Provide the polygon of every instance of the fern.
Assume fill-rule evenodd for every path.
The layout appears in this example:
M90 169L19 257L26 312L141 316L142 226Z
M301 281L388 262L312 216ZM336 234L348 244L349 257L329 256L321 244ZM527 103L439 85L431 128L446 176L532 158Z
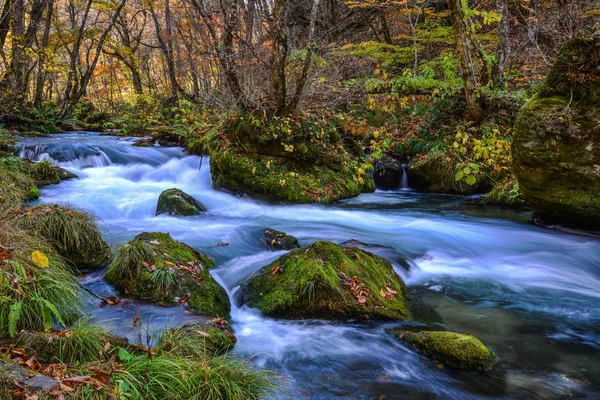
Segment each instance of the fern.
M19 301L11 306L10 308L9 317L9 324L8 329L10 337L14 337L16 330L17 323L20 318L21 314L22 305L22 301Z

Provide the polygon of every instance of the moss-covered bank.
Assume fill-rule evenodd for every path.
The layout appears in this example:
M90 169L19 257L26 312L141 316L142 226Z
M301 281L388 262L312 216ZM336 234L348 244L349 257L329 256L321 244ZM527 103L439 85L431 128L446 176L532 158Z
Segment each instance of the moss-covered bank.
M127 244L123 246L105 274L105 280L129 294L139 297L152 300L160 303L171 304L178 302L197 312L214 316L227 317L230 311L230 303L226 292L210 275L208 269L214 265L214 260L196 251L190 247L173 239L167 233L147 232L137 236Z
M210 155L211 171L215 187L265 200L295 203L330 203L337 200L356 196L361 193L375 191L374 183L363 167L365 154L356 147L353 139L343 135L342 129L335 119L322 116L305 117L298 119L272 117L268 120L249 114L235 116L223 123L218 134L189 146L188 149L208 150Z
M551 71L536 96L522 108L514 128L514 136L512 148L514 171L525 200L533 207L535 215L551 221L575 223L593 227L600 227L600 135L597 130L600 123L600 73L597 66L600 62L600 40L577 38L568 42L561 50Z
M486 371L491 370L496 362L496 358L493 352L488 349L475 337L467 334L462 334L451 332L443 332L433 331L415 333L415 332L396 331L395 333L398 337L429 357L441 363L454 368L460 369L480 371Z
M333 243L320 241L305 247L293 250L263 268L242 287L242 298L249 306L259 308L265 315L290 319L313 318L344 320L350 319L365 320L369 319L378 320L410 319L405 298L406 287L389 262L366 251L353 247L343 248Z

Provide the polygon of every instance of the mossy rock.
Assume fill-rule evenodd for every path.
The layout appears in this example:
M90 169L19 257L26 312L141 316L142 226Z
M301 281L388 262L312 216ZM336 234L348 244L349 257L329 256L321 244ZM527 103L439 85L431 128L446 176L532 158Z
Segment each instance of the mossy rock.
M290 319L313 318L341 320L406 320L410 317L405 298L406 287L389 262L366 251L353 247L344 248L331 242L318 241L308 246L293 250L263 268L242 287L242 301L261 310L267 316Z
M266 229L263 233L263 237L262 238L269 248L276 250L289 250L300 247L298 240L294 237L284 232L279 231L270 229Z
M497 362L495 355L476 338L470 335L451 332L445 332L435 331L414 333L416 332L396 331L396 336L414 347L420 352L437 361L445 365L458 369L480 371L490 371Z
M600 226L600 134L598 130L600 123L600 72L597 67L600 62L600 40L576 38L568 42L561 50L546 80L535 97L522 108L513 130L512 156L514 172L518 180L519 188L525 199L533 207L534 215L550 222L564 222L593 227Z
M188 146L195 149L209 148L211 172L214 187L237 193L243 193L262 200L292 203L329 203L342 199L354 197L364 192L371 192L376 189L372 179L361 167L364 162L364 152L359 156L346 149L339 124L332 120L302 118L295 120L284 118L265 120L253 115L238 115L227 121L220 129L221 135L210 135L199 144Z
M169 189L162 192L159 197L157 206L156 215L167 214L173 216L190 216L197 215L207 210L205 209L207 208L191 196L179 189L173 188L174 189Z
M78 179L79 177L75 174L68 171L58 166L53 165L48 161L46 160L38 162L34 162L28 159L22 159L22 169L30 174L35 179L37 187L50 186L48 185L58 184L62 181L70 179Z
M134 296L167 305L179 302L193 311L211 316L228 317L231 307L227 292L209 275L209 269L214 265L214 261L209 257L198 252L185 244L175 241L168 233L146 232L137 236L122 248L109 267L105 275L105 279L116 287Z

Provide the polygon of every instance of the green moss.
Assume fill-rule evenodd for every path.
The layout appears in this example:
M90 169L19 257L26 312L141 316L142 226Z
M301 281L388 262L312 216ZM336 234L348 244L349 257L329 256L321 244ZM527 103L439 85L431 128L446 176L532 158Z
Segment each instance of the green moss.
M490 370L496 362L496 358L493 352L488 349L475 337L467 334L462 334L451 332L421 332L417 333L397 331L396 334L399 338L414 346L417 350L438 361L453 368L469 370L484 371Z
M106 273L105 278L108 282L138 297L150 299L157 302L169 304L180 301L187 305L190 309L205 314L224 317L229 316L230 304L226 291L210 276L208 270L215 265L213 260L188 246L172 239L169 234L153 232L140 234L123 247L109 267Z
M363 192L374 191L374 184L371 177L361 170L364 154L356 155L346 150L338 122L333 118L327 121L323 115L296 119L275 117L266 121L250 114L233 117L222 126L222 135L215 141L211 141L210 155L211 173L215 187L235 192L246 193L250 196L266 200L296 203L330 203L337 200L356 196Z
M294 319L301 318L346 319L378 319L382 320L399 319L409 319L409 314L404 296L406 289L404 284L387 261L370 253L354 247L343 248L333 243L320 241L305 247L291 251L260 270L242 289L244 299L249 306L258 308L268 316ZM359 304L356 297L344 283L344 279L342 273L349 279L355 277L368 291L364 305ZM397 293L388 298L386 286Z
M40 197L40 193L38 188L36 186L32 186L29 190L28 195L28 199L31 200L35 200L39 198Z
M159 197L157 206L156 215L164 214L180 216L188 216L197 215L206 210L206 208L199 202L191 196L179 189L173 188L174 189L169 189L162 192Z

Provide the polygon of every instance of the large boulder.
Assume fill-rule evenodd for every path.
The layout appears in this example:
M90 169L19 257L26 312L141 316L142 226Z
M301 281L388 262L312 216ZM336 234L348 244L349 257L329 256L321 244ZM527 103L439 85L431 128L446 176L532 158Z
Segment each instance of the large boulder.
M205 209L207 208L191 196L177 188L172 188L162 192L159 197L157 206L156 215L165 214L176 216L188 216L197 215L207 210Z
M344 248L334 243L319 241L308 246L291 251L260 270L253 278L242 286L242 300L252 307L259 308L265 315L289 319L314 318L342 320L354 319L359 320L406 320L410 317L405 298L406 287L389 262L373 254L355 247Z
M153 232L140 234L122 248L106 272L105 279L110 283L129 294L154 301L160 304L173 304L178 302L192 310L204 314L222 317L228 317L230 310L230 303L227 293L211 276L208 270L214 266L214 260L198 252L185 244L178 242L171 238L169 234Z
M373 176L374 181L377 188L385 190L390 190L399 189L401 186L402 177L404 173L404 169L402 163L398 160L388 155L384 155L383 157L374 161L373 164L374 169Z
M486 371L491 370L497 361L493 352L488 349L475 337L467 334L462 334L451 332L441 332L437 331L417 332L397 331L396 335L425 355L445 365L458 369L482 371Z
M520 189L527 202L532 206L535 215L549 221L579 223L591 226L600 226L600 67L600 39L575 38L564 45L544 83L535 97L524 106L519 115L514 128L512 149L514 173L517 177Z

